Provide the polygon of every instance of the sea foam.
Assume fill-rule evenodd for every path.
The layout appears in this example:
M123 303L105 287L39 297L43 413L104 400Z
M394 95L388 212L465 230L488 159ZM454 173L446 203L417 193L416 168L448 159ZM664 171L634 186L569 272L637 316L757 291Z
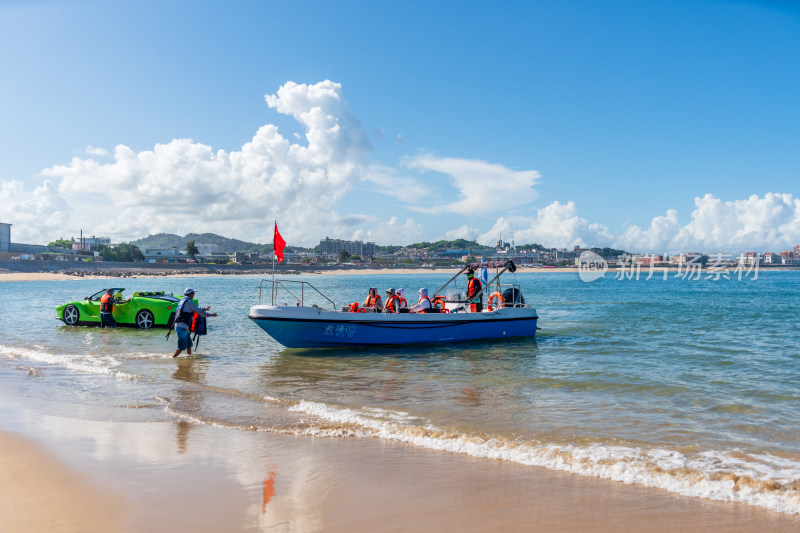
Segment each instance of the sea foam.
M370 409L358 410L338 407L319 402L301 401L290 407L290 411L307 414L336 424L338 428L318 428L317 435L348 435L379 438L403 442L425 448L469 455L475 457L504 460L530 466L537 466L569 473L664 489L673 493L712 500L739 502L791 514L800 514L800 494L796 480L800 474L800 462L764 454L752 455L735 450L725 451L707 451L691 455L664 448L645 448L599 444L583 445L560 445L536 442L516 442L503 437L470 435L431 425L408 424L419 420L407 413ZM315 433L306 429L303 434Z
M22 358L26 360L63 367L68 370L98 375L104 375L121 380L134 381L139 378L135 375L116 369L121 363L110 355L94 355L58 354L46 351L42 348L33 349L0 345L0 355L5 356L10 359L17 359Z

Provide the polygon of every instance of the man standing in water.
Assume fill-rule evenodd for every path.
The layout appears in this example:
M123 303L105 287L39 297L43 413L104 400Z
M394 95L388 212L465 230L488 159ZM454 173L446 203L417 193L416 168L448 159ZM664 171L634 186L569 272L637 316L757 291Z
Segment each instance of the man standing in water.
M178 338L178 347L172 357L175 358L185 349L188 355L192 353L191 349L192 343L190 337L189 329L191 325L194 313L204 317L216 317L217 313L208 313L209 306L204 309L198 308L193 301L195 290L191 288L186 288L184 292L184 297L180 300L176 309L176 315L174 327Z
M116 323L113 317L113 310L114 300L113 289L109 288L106 292L106 294L101 297L100 302L101 305L100 310L100 317L101 319L100 324L101 328L109 327L114 328L116 327Z

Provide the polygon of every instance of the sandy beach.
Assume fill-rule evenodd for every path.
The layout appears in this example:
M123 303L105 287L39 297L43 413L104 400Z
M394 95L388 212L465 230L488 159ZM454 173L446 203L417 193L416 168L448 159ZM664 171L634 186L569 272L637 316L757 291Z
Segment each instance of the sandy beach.
M16 434L0 431L0 531L37 533L58 531L111 532L128 530L121 500L110 487L89 482L86 477L76 472L45 451L34 441Z
M313 270L306 272L294 271L290 273L282 272L276 274L280 276L295 275L326 275L330 276L353 275L364 276L387 275L432 274L454 274L458 271L451 268L389 269L365 269L339 269ZM120 277L113 275L113 269L106 274L94 272L81 276L60 273L38 272L0 272L0 282L29 281L68 281L90 277L94 279L110 279ZM167 272L156 271L150 274L140 273L123 276L132 279L143 278L172 276L189 277L199 277L241 275L268 277L272 274L260 271L256 272L245 271L235 274L226 274L215 272L203 272L174 270ZM577 272L577 269L563 268L557 272ZM553 269L538 269L542 272L553 272ZM524 273L530 270L519 270ZM539 271L531 269L532 272Z
M0 271L0 282L29 281L65 281L89 278L98 279L167 277L171 276L190 277L204 277L240 275L258 276L266 278L272 276L270 271L253 269L241 270L230 270L222 272L212 270L199 271L195 268L152 269L148 272L141 269L107 267L74 274L54 272L22 272ZM317 270L276 270L276 276L313 275L336 276L369 276L392 275L402 276L417 274L452 275L457 272L457 268L346 268L328 268ZM562 273L577 274L580 270L576 267L534 268L520 266L516 272L521 274L526 273L547 275ZM778 271L796 271L800 269L789 267L770 267L759 272ZM643 280L651 273L646 269L642 269L638 275ZM610 269L605 273L607 277L614 277L620 270ZM655 268L653 276L663 275L665 269ZM677 268L669 268L668 273L677 272ZM703 270L702 275L710 274Z
M173 422L127 423L67 418L27 409L14 400L3 402L1 428L15 433L0 432L0 531L69 531L228 532L241 531L483 531L616 532L623 531L788 532L800 529L800 518L742 505L704 501L668 494L663 491L576 476L499 461L489 461L370 439L307 437L233 430L183 421Z

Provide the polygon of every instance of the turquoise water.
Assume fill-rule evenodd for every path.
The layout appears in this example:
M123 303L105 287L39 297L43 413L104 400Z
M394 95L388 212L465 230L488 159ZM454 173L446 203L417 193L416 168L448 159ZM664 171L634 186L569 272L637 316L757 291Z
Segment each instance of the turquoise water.
M163 330L70 328L55 319L54 305L95 293L111 280L0 283L0 379L29 402L49 412L93 419L138 420L182 419L240 430L258 430L321 436L392 439L424 447L522 463L661 488L694 497L743 502L789 513L800 513L800 351L796 339L800 318L800 272L762 272L755 281L664 279L581 282L576 274L516 274L526 300L539 310L541 332L534 339L369 350L286 350L247 319L248 307L258 302L258 277L226 277L127 279L120 284L134 290L182 291L188 284L198 290L197 299L217 312L195 356L172 360L176 339L165 340ZM417 274L401 276L303 276L340 305L363 300L369 286L438 289L450 276Z

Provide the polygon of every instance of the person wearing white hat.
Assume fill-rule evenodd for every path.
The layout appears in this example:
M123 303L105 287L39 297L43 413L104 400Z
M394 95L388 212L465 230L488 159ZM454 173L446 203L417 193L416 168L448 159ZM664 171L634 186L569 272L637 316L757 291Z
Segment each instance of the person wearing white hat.
M407 301L404 296L404 289L399 287L396 291L398 312L405 313L409 312L408 308Z
M427 310L433 308L430 300L428 297L428 292L427 288L420 288L419 291L419 296L420 298L417 304L410 309L410 312L415 313L423 312L423 313Z
M190 356L192 352L191 349L192 344L189 331L194 313L204 317L216 317L217 313L208 313L209 306L203 309L198 308L195 304L193 300L195 292L194 288L186 288L184 292L184 297L179 302L176 308L176 316L174 326L178 339L178 347L172 357L175 358L185 349Z

